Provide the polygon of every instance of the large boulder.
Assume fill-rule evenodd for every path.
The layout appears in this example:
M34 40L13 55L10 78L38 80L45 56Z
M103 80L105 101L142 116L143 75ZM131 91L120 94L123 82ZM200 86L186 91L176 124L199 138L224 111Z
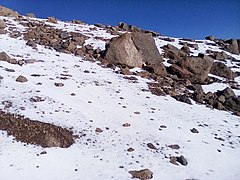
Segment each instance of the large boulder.
M19 18L20 16L17 12L11 9L7 8L3 6L0 6L0 16L5 16L10 17Z
M233 73L230 68L223 63L221 62L214 62L210 72L215 75L227 78L228 79L233 79Z
M143 57L139 52L135 46L134 43L131 38L131 34L127 33L124 34L118 37L114 38L111 39L110 43L106 45L106 49L105 58L112 63L117 64L123 64L132 67L142 67L143 59Z
M170 68L171 73L178 75L181 78L188 79L193 83L199 84L204 83L204 82L208 76L208 74L210 71L213 63L213 59L208 56L199 57L195 57L191 56L192 57L186 57L177 64L173 64Z
M151 72L161 76L164 77L167 75L166 69L164 65L162 63L163 60L155 44L155 42L151 34L147 34L136 32L134 33L126 33L118 37L111 39L110 43L106 45L106 47L105 58L110 62L114 64L121 64L126 65L132 67L141 67L144 63L147 68L145 69L151 69Z
M6 26L5 22L3 21L5 20L0 19L0 29L4 29Z
M231 39L224 42L229 44L226 48L226 50L230 52L230 53L237 54L238 56L239 52L238 41L235 39Z

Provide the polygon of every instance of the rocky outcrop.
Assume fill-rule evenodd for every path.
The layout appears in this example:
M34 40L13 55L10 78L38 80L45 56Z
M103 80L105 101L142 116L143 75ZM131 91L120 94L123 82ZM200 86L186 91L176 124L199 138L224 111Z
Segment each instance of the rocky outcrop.
M132 67L142 67L143 64L145 64L145 69L151 71L151 72L164 77L165 76L167 75L166 69L164 65L162 63L163 60L155 44L155 42L153 38L150 34L138 33L127 33L115 38L114 37L106 47L106 50L104 58L105 58L109 61L114 64L121 64L126 65Z
M208 76L208 74L210 71L213 63L213 59L208 56L199 57L195 57L191 56L193 57L186 57L182 60L177 63L172 65L170 68L170 72L177 75L181 78L188 79L193 83L204 83L204 82Z
M233 79L233 73L231 69L223 63L221 62L214 62L211 69L210 73L211 73L218 76L224 77L228 79Z
M4 16L9 17L19 18L20 16L17 12L11 9L7 8L3 6L0 6L0 16Z

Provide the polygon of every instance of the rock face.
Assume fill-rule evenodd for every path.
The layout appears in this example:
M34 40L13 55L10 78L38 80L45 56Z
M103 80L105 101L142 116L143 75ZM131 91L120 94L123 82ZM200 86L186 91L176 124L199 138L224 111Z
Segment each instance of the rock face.
M228 79L233 79L233 73L230 68L223 63L221 62L214 62L210 72L215 75L227 78Z
M140 54L134 44L134 43L131 38L131 34L127 33L115 38L111 39L110 43L106 46L106 51L105 58L109 60L111 62L115 64L123 64L132 67L142 67L143 59L142 55Z
M129 173L134 177L132 178L137 178L141 180L143 180L152 179L153 177L153 173L148 169L142 169L144 170L134 171L129 171Z
M181 61L180 60L178 64L173 64L170 69L172 72L182 78L189 79L193 83L203 83L206 79L211 69L213 63L213 59L207 56L202 57L204 58L198 57L187 57Z
M163 60L155 44L155 42L151 34L147 34L136 32L134 33L127 33L122 35L117 38L113 38L110 42L106 47L106 49L105 58L112 63L117 64L121 64L126 65L132 67L142 67L143 63L145 63L147 67L146 69L151 69L151 71L158 75L163 76L163 77L167 75L166 69L164 65L162 63Z
M10 17L19 18L20 16L17 12L11 9L1 6L0 7L0 16L5 16Z

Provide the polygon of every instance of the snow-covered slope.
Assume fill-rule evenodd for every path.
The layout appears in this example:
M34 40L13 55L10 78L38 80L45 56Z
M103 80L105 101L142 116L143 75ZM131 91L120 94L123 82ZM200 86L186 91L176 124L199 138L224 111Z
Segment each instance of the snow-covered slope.
M44 122L49 122L62 127L72 128L74 134L79 136L73 145L68 148L48 148L16 142L12 136L7 136L6 132L0 131L0 180L19 179L75 179L94 180L118 179L130 180L131 176L128 171L147 168L153 171L153 180L167 179L180 180L184 179L223 180L237 180L240 176L240 162L238 158L240 154L240 118L228 112L208 108L202 105L195 104L191 105L179 102L169 96L156 96L147 91L147 82L151 81L137 76L137 81L128 80L122 75L115 73L116 69L103 68L96 62L89 62L70 54L61 53L37 44L37 51L26 45L22 37L12 38L7 34L2 34L0 38L0 52L4 51L14 59L36 60L36 62L25 64L21 66L0 61L0 102L11 102L11 107L6 108L4 103L0 103L0 109L7 112L20 114L32 119ZM59 22L57 24L47 23L51 26L69 31L75 31L91 37L86 43L103 50L106 42L93 38L97 36L109 39L114 37L103 29L90 25L78 25L69 23ZM188 162L187 166L170 164L170 156L184 156ZM10 18L0 17L13 27L24 32L26 28ZM192 54L203 52L209 48L214 48L215 52L221 49L207 45L207 40L199 43L200 49ZM24 75L29 80L25 83L19 83L15 81L19 75ZM223 89L225 87L217 85L206 86L203 89L216 91L218 87ZM159 48L169 42L156 38L156 43ZM31 102L31 97L42 97L42 102ZM173 149L168 146L178 144L181 149ZM57 87L54 83L64 83L63 87ZM191 133L192 128L196 128L199 133ZM177 40L173 43L177 48L179 39L175 38ZM155 149L149 148L149 143L153 144ZM235 55L236 59L240 60L240 56Z

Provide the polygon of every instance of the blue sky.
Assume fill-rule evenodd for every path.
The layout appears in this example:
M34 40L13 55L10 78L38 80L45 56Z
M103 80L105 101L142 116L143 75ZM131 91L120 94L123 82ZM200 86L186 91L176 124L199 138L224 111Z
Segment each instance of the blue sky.
M31 12L35 13L37 17L45 18L49 16L54 16L59 19L66 20L78 19L92 24L97 23L116 25L121 21L138 26L144 29L154 30L164 35L179 37L198 39L202 39L208 35L214 35L215 37L224 39L231 38L240 38L240 0L169 0L86 0L88 1L79 0L0 0L0 4L18 11L21 14L25 14Z

